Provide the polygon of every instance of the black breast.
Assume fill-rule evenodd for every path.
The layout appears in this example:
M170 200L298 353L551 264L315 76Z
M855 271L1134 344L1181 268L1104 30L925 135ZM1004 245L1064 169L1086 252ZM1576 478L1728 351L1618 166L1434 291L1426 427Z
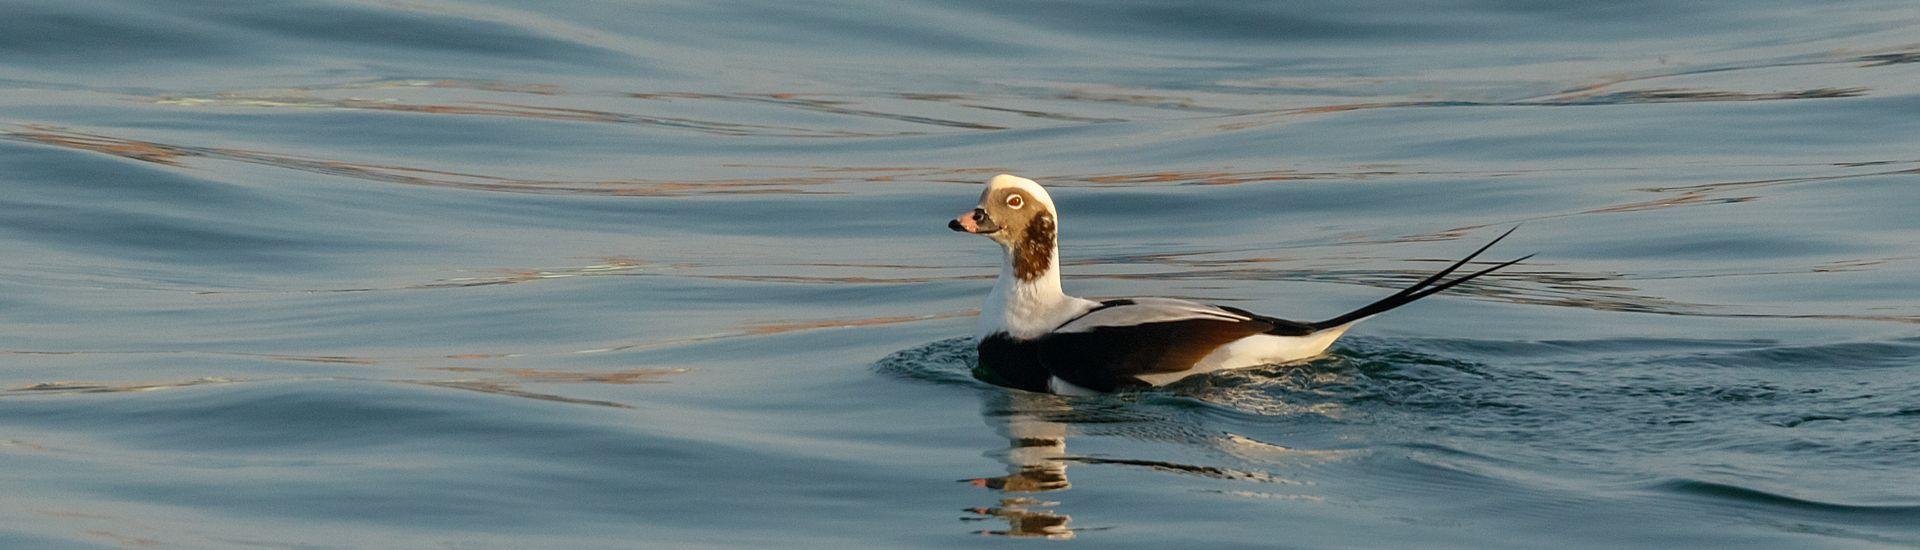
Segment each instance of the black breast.
M1036 342L1016 340L1005 333L995 333L982 339L978 345L979 362L974 371L976 378L994 384L1033 392L1048 393L1048 381L1051 375L1039 360L1039 347Z

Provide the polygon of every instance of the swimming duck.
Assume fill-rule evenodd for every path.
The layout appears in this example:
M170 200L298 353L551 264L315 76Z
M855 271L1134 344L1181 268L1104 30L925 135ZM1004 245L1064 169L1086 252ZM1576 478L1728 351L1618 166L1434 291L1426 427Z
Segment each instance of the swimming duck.
M1058 240L1059 212L1046 190L1032 180L1005 174L991 178L976 207L948 222L951 230L984 236L1001 245L1005 256L996 283L982 306L978 329L979 375L988 382L1029 391L1084 395L1166 385L1187 377L1216 371L1291 362L1321 355L1357 322L1532 257L1503 262L1446 282L1438 282L1511 233L1511 229L1462 260L1404 290L1351 312L1318 322L1291 321L1252 313L1242 309L1169 298L1133 298L1096 301L1066 295L1061 286Z

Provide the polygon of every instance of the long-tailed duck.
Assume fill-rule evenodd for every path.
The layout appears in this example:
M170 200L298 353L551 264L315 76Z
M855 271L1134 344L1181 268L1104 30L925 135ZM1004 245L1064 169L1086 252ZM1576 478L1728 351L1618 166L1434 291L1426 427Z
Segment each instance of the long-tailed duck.
M1511 233L1511 229L1464 259L1402 291L1348 313L1319 322L1298 322L1260 315L1236 308L1168 298L1138 298L1094 301L1066 295L1061 288L1057 239L1058 211L1048 193L1032 180L1010 175L992 177L977 206L949 222L949 229L986 236L1002 246L1005 258L997 281L982 307L979 328L979 374L990 382L1029 391L1063 394L1090 394L1163 385L1201 373L1294 361L1318 356L1357 322L1532 257L1500 263L1449 281L1438 282Z

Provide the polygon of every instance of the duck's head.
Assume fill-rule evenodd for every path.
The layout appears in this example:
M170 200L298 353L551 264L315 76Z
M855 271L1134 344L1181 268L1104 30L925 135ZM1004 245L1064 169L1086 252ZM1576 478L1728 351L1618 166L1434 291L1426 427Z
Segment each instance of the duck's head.
M1048 269L1054 256L1058 216L1050 196L1038 183L1025 178L1003 174L990 179L976 207L950 221L948 225L951 230L983 235L1003 245L1011 254L1017 272L1023 280L1036 277Z

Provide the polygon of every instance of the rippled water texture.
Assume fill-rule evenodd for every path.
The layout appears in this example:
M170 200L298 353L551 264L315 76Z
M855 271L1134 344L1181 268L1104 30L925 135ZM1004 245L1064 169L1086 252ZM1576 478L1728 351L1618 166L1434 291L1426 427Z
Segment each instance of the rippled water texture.
M1105 547L1913 547L1920 538L1920 12L1913 2L896 2L754 3L0 0L0 532L0 546L338 547L972 546L1041 537ZM971 379L973 314L1000 260L990 244L943 228L1000 171L1048 183L1062 211L1068 290L1086 296L1180 295L1290 318L1325 318L1392 292L1517 224L1497 255L1537 259L1363 325L1322 360L1189 380L1164 390L1081 400L1011 393Z

